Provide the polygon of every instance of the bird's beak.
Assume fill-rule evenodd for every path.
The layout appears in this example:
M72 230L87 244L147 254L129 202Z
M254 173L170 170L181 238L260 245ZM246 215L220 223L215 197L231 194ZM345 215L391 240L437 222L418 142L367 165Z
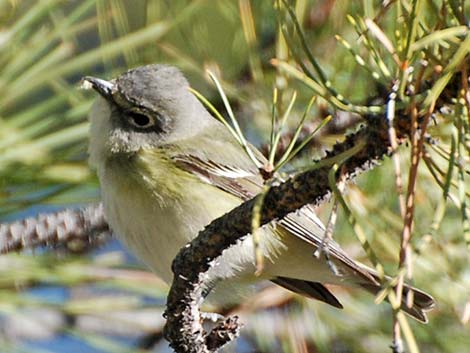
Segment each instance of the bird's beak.
M85 89L93 88L96 91L104 98L108 100L112 99L112 96L115 86L112 82L107 81L97 78L89 76L87 76L82 79L82 87Z

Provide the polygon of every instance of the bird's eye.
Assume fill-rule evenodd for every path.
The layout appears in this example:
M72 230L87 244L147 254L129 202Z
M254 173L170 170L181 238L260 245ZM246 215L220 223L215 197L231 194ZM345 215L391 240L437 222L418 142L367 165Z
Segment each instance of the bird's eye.
M127 115L130 123L135 126L139 128L147 128L152 126L156 123L152 117L139 113L135 112L129 112Z

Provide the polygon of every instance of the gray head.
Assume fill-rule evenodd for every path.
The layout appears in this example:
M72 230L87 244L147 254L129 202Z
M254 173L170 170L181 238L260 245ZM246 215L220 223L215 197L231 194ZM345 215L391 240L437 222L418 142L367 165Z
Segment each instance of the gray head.
M147 65L126 72L112 81L106 81L91 77L84 77L85 81L102 96L97 100L90 114L91 125L90 144L90 162L95 165L113 154L122 153L132 153L146 147L158 147L196 134L209 124L214 123L212 118L201 104L188 89L188 82L181 72L175 67L163 65Z

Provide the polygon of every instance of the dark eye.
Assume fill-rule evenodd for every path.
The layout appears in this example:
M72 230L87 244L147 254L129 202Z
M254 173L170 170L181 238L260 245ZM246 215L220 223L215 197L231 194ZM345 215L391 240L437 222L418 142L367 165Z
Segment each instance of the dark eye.
M130 112L126 115L128 116L129 123L139 128L147 128L152 126L155 124L155 120L151 117L140 113L134 112Z

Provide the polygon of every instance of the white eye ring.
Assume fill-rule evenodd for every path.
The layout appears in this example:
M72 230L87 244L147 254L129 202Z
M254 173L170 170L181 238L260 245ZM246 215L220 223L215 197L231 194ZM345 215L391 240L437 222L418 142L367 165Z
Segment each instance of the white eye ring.
M152 117L148 115L136 112L129 112L126 114L130 124L138 128L147 128L151 127L155 125L155 119Z

